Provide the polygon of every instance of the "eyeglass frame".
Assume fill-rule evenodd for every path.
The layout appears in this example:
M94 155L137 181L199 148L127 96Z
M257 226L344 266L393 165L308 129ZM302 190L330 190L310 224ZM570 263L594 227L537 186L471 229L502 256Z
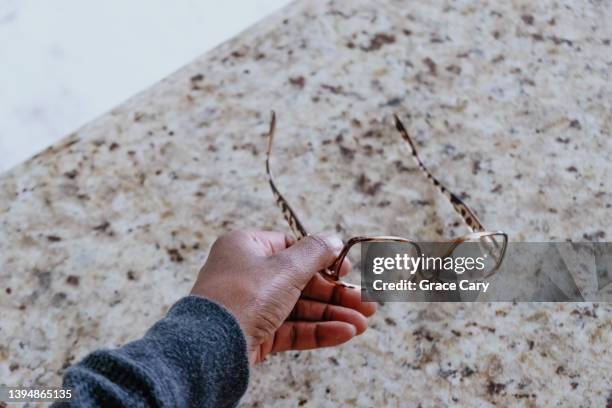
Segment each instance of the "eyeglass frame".
M419 158L416 147L409 134L397 115L394 115L396 128L411 149L412 155L425 175L450 202L454 209L460 214L464 221L473 232L447 241L450 245L449 249L443 257L445 258L452 253L457 246L463 242L490 237L497 246L498 242L492 237L497 236L502 237L502 246L500 255L494 266L483 278L487 278L493 275L499 268L503 260L506 251L508 236L504 231L487 231L476 216L463 201L440 182L428 169ZM276 199L276 203L282 211L283 215L296 239L301 239L309 235L294 211L274 183L270 166L270 160L276 124L276 113L272 110L268 136L268 143L265 162L269 185ZM422 252L417 242L411 239L395 236L357 236L349 239L344 245L338 256L329 267L319 272L326 279L343 286L352 287L356 286L339 280L341 265L352 247L357 244L365 242L394 242L409 243L416 246L420 255Z

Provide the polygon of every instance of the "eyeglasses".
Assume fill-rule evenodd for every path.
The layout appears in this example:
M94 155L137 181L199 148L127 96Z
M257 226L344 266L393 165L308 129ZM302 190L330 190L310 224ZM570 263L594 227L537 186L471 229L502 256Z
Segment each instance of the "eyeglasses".
M397 115L394 115L395 127L410 148L412 155L422 172L442 194L448 199L455 210L462 218L473 233L447 241L442 256L444 258L461 251L459 250L466 247L464 243L476 244L479 252L489 258L490 263L480 278L486 279L491 276L499 269L505 253L507 244L507 234L501 231L487 231L474 213L457 195L452 192L436 178L432 174L424 164L418 155L415 144ZM268 144L266 158L266 171L269 183L277 204L296 239L301 239L309 235L293 209L275 185L270 168L270 160L276 124L276 115L272 110L268 138ZM416 240L395 236L358 236L349 239L334 262L327 269L319 271L324 277L341 285L351 287L357 286L339 281L340 267L352 247L358 244L372 242L390 242L403 243L411 246L417 255L424 254ZM425 271L420 270L416 277L422 279L442 279L442 275L432 270L430 276L425 275Z

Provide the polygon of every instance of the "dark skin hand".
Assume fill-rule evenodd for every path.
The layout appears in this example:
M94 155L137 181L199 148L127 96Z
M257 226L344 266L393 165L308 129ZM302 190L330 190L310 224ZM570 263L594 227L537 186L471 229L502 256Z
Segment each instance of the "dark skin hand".
M311 235L297 242L285 234L276 231L233 231L222 236L213 244L207 260L200 272L191 293L209 299L223 306L236 317L246 337L250 363L263 361L268 354L290 350L305 350L339 345L366 331L369 316L374 314L377 306L373 303L362 302L359 290L338 286L322 277L318 272L332 264L342 247L341 239L328 235ZM346 275L350 269L350 263L346 259L341 268L341 276Z

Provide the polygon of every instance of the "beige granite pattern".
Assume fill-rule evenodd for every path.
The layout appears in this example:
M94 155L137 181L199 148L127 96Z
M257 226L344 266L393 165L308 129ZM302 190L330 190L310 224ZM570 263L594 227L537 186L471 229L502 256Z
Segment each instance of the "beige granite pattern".
M399 112L419 145L424 160L451 188L464 195L488 228L507 230L513 240L608 240L612 235L612 78L612 4L607 1L323 1L297 1L0 177L0 381L15 385L58 385L63 369L97 347L118 345L140 336L177 299L186 294L215 237L230 229L247 227L287 229L264 180L263 154L270 108L279 114L273 167L280 185L310 231L335 230L345 238L361 233L401 234L429 240L466 232L451 208L420 174L392 126L391 113ZM395 303L382 306L365 335L339 348L274 356L254 370L244 406L526 406L600 407L612 404L612 304L424 304Z

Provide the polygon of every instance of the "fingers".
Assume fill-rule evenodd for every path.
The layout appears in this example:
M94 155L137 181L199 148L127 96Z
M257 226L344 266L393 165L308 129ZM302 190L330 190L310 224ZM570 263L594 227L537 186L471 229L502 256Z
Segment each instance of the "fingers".
M341 265L339 272L339 276L343 277L344 276L348 275L348 274L352 268L352 267L351 263L349 259L345 257Z
M348 323L352 325L356 328L357 334L363 333L367 328L368 321L366 317L356 310L337 305L305 299L300 299L296 304L288 320L297 321L338 321Z
M344 343L354 337L357 332L356 327L348 323L338 321L326 322L297 322L289 321L282 324L275 334L273 345L270 352L280 352L290 350L304 350L325 347L335 346Z
M327 235L311 235L297 242L288 248L273 255L269 260L274 264L273 268L278 269L283 272L289 273L293 284L297 288L302 289L317 272L331 265L341 250L343 245L341 240L335 236Z
M306 286L302 292L302 297L308 299L331 304L337 305L356 310L364 316L368 317L374 314L376 310L376 303L372 302L361 302L361 292L357 289L352 289L337 285L329 281L319 274L316 274Z

